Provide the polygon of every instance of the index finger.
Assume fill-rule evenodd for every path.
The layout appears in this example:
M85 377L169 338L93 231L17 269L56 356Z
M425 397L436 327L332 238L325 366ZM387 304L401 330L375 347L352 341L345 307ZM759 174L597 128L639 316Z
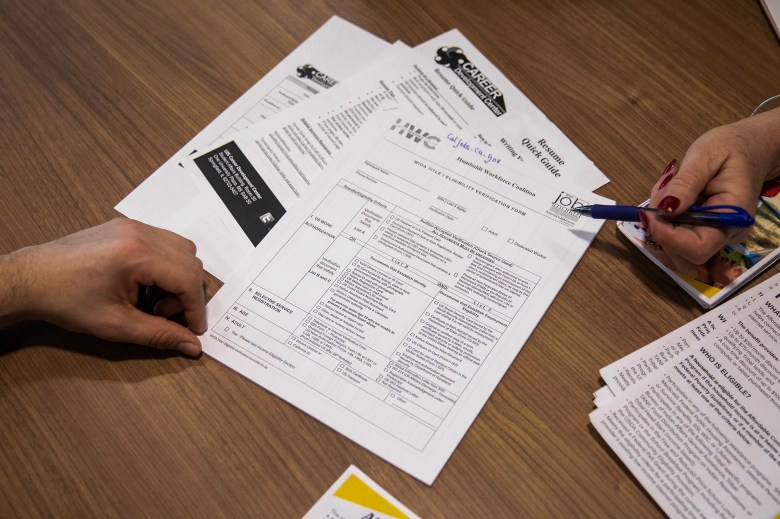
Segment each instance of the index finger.
M204 274L202 261L190 252L180 249L175 250L149 257L138 273L138 282L148 286L155 286L175 296L181 304L188 327L195 333L202 334L207 330L205 303Z
M683 159L681 164L669 176L660 178L651 191L650 207L660 207L667 212L675 214L686 209L695 203L700 196L708 190L708 186L720 170L722 163L714 163L706 153L700 153L694 145Z

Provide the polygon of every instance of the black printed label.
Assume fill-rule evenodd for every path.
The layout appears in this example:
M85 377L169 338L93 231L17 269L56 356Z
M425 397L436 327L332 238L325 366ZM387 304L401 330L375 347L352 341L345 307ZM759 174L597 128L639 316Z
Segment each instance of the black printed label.
M285 214L285 209L237 145L232 141L195 159L196 164L252 243L257 246L274 225Z

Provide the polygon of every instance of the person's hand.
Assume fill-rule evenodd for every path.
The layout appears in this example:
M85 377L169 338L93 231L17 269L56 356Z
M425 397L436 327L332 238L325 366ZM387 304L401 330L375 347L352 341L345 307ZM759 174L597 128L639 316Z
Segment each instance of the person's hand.
M741 207L754 216L758 199L763 182L780 175L780 108L710 130L697 139L690 147L681 163L671 162L652 189L649 207L657 207L669 215L679 214L692 205L733 205ZM702 265L726 244L741 241L748 235L750 229L723 228L696 226L672 225L657 214L643 212L643 224L653 243L662 249L671 262L669 267L684 274Z
M48 321L71 331L91 334L110 341L134 343L164 349L175 349L194 357L202 351L197 335L206 331L203 263L195 256L196 250L194 243L173 233L124 218L118 218L109 222L48 243L19 250L0 258L0 280L6 286L0 289L0 325L31 319ZM138 309L139 297L153 296L156 301L151 314ZM186 326L168 318L182 313Z

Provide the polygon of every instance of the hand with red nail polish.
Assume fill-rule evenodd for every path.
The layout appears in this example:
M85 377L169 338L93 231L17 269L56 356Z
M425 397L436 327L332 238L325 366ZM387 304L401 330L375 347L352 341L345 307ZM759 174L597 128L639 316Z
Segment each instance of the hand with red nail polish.
M780 176L780 108L709 130L694 141L679 164L674 159L662 172L651 192L650 207L656 207L670 215L679 214L693 205L735 205L743 208L754 216L763 182ZM656 214L647 213L647 230L674 265L669 265L679 272L703 265L726 244L738 242L745 239L751 229L744 229L673 225Z

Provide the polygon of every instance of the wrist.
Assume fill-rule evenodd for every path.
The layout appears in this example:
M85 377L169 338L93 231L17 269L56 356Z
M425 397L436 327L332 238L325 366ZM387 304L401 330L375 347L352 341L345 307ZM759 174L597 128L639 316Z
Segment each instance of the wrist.
M35 279L34 269L32 265L33 261L32 246L0 256L0 328L20 322L37 318L33 303L35 298L32 293Z
M747 120L754 124L756 141L760 149L763 165L764 181L780 178L780 108L773 109L757 114Z

